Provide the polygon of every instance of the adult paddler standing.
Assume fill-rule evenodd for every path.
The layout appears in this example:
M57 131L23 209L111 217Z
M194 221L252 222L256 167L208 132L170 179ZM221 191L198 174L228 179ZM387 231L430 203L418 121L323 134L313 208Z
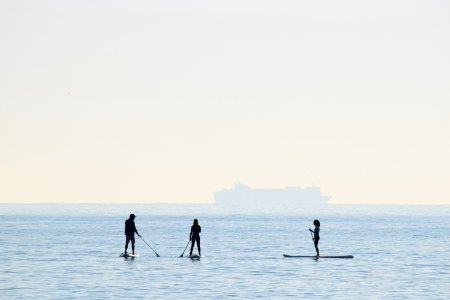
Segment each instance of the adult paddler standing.
M192 254L195 243L197 244L198 251L198 255L201 256L200 236L201 231L201 227L198 223L198 219L194 219L193 225L191 227L190 235L191 247L190 252L190 256L192 256Z
M131 240L132 248L132 253L134 256L135 252L135 240L134 233L136 233L140 238L140 235L137 230L135 224L134 220L136 216L134 214L130 214L130 218L125 221L125 233L126 239L125 250L124 255L127 255L127 252L128 244Z

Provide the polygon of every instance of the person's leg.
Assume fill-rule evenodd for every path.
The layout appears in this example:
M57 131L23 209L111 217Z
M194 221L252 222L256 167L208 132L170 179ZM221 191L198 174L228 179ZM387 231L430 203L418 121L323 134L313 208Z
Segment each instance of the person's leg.
M200 241L200 237L197 237L196 239L197 245L199 256L201 256L201 250Z
M192 256L192 254L195 242L195 239L192 239L191 241L190 256Z
M132 249L132 254L135 254L135 240L134 236L131 237Z
M128 244L130 241L130 240L129 236L126 236L126 237L125 252L123 253L127 253Z
M317 239L314 239L314 243L317 255L318 257L319 255L319 249L318 248L319 238L315 238Z

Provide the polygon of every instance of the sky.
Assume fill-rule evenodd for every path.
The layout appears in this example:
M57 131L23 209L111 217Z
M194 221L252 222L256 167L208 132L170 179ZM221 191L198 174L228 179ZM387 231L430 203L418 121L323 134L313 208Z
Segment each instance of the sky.
M214 192L241 182L254 188L273 188L319 186L324 195L331 196L330 203L387 204L450 204L450 2L427 0L334 1L287 1L235 0L223 1L82 1L40 1L0 0L0 203L53 202L212 202Z

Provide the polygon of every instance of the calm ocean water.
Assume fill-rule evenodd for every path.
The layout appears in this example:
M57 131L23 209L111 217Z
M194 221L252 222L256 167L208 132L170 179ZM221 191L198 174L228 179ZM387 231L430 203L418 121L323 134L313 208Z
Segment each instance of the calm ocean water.
M450 209L446 206L335 206L319 210L280 212L271 212L224 210L208 205L4 205L0 206L0 242L3 258L0 263L0 299L197 299L248 298L281 299L285 298L312 299L450 299ZM146 241L160 254L159 258L138 238L136 246L140 256L134 260L119 258L124 242L123 225L130 212L136 213L136 226ZM193 218L198 218L202 227L202 251L204 256L199 262L179 257L186 245ZM316 217L322 221L320 247L322 255L354 255L355 259L335 259L283 258L283 254L314 255L314 248L308 231Z

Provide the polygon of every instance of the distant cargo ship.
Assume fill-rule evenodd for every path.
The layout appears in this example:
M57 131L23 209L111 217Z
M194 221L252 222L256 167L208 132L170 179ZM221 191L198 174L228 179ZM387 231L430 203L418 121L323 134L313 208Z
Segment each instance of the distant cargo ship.
M328 201L331 198L321 194L320 188L314 186L305 188L295 187L289 187L277 189L255 189L240 183L235 183L234 188L222 190L214 193L215 202L219 205L246 206L253 206L257 205L268 206L284 206L295 207L300 205L303 206L318 206L327 205Z

